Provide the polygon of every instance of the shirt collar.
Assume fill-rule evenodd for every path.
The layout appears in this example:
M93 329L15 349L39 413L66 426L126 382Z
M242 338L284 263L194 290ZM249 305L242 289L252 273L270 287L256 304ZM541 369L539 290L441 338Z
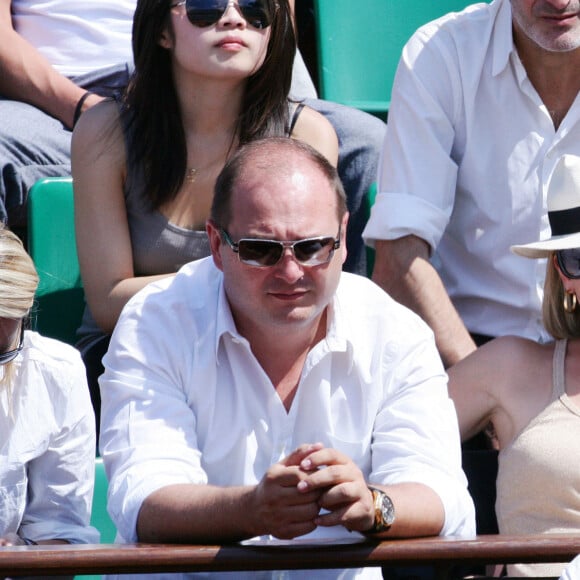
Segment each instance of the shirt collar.
M353 346L349 337L355 336L349 327L348 318L343 313L343 306L337 291L327 310L327 330L325 339L318 345L314 347L313 351L317 351L319 345L323 344L324 351L337 352L344 352L348 358L348 368L351 369L354 361ZM220 273L217 296L216 323L215 341L214 345L216 360L219 360L218 355L219 346L222 336L229 335L237 341L248 341L238 332L225 291L223 281L223 274Z
M229 335L236 340L246 342L245 338L241 336L237 330L226 294L223 282L223 273L220 272L219 279L217 297L216 320L215 345L214 344L216 360L219 361L218 352L220 343L222 336Z
M512 54L517 54L513 39L512 16L511 3L507 0L500 2L498 14L494 24L492 48L493 52L492 69L492 76L496 76L502 73L508 65Z

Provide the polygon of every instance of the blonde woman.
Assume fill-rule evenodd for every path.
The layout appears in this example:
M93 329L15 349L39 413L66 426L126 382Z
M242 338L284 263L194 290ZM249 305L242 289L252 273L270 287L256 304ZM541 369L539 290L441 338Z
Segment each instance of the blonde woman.
M449 370L449 389L456 406L462 438L466 440L491 423L499 448L496 512L499 530L502 534L580 533L580 455L577 448L580 435L580 311L577 298L580 294L580 157L565 155L559 161L550 180L547 199L552 235L550 239L512 247L513 252L528 258L547 258L543 305L544 325L555 341L543 344L519 337L503 337L490 341ZM560 576L564 564L508 565L509 576L545 577Z
M0 225L0 545L64 543L93 543L99 541L98 532L89 526L94 477L95 437L94 417L89 396L84 367L78 353L74 348L25 329L25 322L33 305L38 279L33 263L16 235Z

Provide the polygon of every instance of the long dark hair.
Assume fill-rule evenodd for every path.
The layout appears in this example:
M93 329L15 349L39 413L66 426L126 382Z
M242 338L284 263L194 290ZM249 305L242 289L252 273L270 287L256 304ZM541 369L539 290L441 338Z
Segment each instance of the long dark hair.
M122 100L121 118L131 137L127 153L128 163L144 171L146 195L152 207L156 208L174 198L182 184L187 170L187 151L182 120L173 78L170 52L158 44L164 28L169 24L170 0L138 0L134 17L132 42L135 70ZM243 143L262 137L285 135L288 125L288 97L291 81L296 42L288 0L268 0L274 13L266 56L262 67L248 78L237 130L238 142Z

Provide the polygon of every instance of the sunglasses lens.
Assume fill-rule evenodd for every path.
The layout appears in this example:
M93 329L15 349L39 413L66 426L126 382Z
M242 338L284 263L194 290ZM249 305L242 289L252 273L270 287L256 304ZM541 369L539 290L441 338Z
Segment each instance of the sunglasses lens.
M561 250L557 252L558 260L561 269L566 276L572 279L580 278L580 248L575 248L573 249Z
M191 23L198 27L207 27L218 21L221 17L228 3L214 0L187 0L186 5L186 13Z
M303 264L308 265L318 265L328 262L334 249L334 239L331 237L326 237L310 240L306 240L299 242L294 245L294 252L297 260Z
M187 0L186 5L187 16L191 23L198 27L208 27L218 22L224 13L228 5L227 0ZM239 0L239 8L243 16L250 25L256 28L267 28L271 23L271 13L265 0Z
M241 261L249 265L258 266L271 266L277 263L282 255L283 247L280 243L266 240L245 240L241 239L238 245L239 257Z
M265 0L239 0L240 9L244 17L251 26L261 29L270 26L272 20L272 16L267 3Z

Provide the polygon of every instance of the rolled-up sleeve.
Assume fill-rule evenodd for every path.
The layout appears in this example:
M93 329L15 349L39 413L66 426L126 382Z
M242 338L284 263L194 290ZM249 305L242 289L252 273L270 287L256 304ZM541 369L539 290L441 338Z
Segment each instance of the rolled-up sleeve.
M461 466L460 437L455 409L447 391L447 377L434 344L432 333L417 321L417 327L406 333L407 338L414 334L412 342L385 357L382 370L386 391L382 406L376 418L373 436L371 481L389 484L408 482L422 483L435 491L442 501L445 512L445 522L440 535L457 535L470 538L475 535L475 512L473 502L467 489L467 481Z
M113 335L110 348L104 360L105 371L100 380L102 400L102 427L100 439L100 448L109 478L108 505L109 512L123 541L130 542L137 541L136 524L142 504L150 494L168 485L183 483L207 484L207 476L202 468L196 432L196 416L188 404L181 372L185 356L184 351L193 339L172 333L181 332L175 327L167 328L167 316L180 321L184 316L178 312L169 312L151 307L147 324L139 317L139 307L129 305L124 311Z
M462 111L461 84L453 66L453 56L448 46L439 39L438 34L428 35L419 30L405 47L396 73L386 135L378 172L378 194L363 236L367 244L373 246L376 239L394 239L413 234L423 239L434 249L439 243L447 225L453 208L457 178L457 164L453 157L456 136L455 124Z

